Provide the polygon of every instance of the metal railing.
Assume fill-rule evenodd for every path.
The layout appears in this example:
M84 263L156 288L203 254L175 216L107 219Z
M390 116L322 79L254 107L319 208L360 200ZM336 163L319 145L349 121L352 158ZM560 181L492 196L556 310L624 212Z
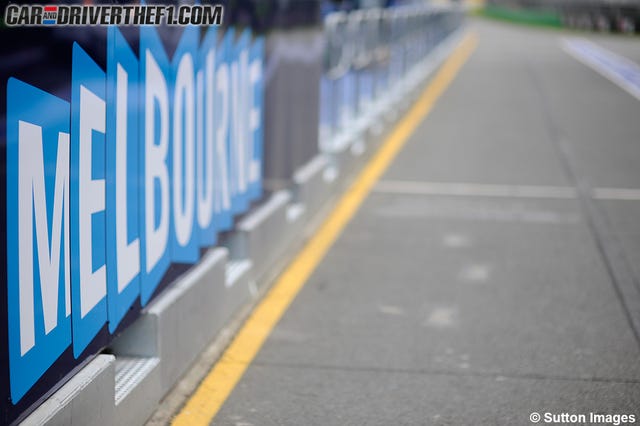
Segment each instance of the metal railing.
M463 15L462 9L454 6L413 5L384 9L357 10L349 13L339 12L331 13L325 17L324 26L326 45L324 71L321 79L320 136L321 147L325 146L338 135L355 127L360 120L370 114L381 101L393 90L402 85L406 75L448 35L460 25Z

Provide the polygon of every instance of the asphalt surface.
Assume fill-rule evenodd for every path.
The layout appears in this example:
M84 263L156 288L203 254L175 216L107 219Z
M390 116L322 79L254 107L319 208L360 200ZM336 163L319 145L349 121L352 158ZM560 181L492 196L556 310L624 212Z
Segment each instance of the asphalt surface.
M640 414L640 296L640 198L620 200L618 189L640 189L640 101L563 51L560 42L566 33L474 20L468 26L479 35L479 47L405 147L283 317L213 422L217 425L527 425L530 413ZM640 63L640 39L589 35L591 42ZM609 195L593 198L596 188L611 188Z

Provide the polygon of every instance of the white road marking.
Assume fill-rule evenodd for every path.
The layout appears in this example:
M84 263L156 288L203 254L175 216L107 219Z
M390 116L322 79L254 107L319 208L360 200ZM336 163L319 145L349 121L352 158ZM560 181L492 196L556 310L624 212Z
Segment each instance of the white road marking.
M471 239L467 236L463 234L455 233L451 233L444 236L443 241L443 246L450 248L465 248L471 246Z
M537 186L461 183L430 182L412 181L384 180L378 182L374 189L375 192L404 194L429 195L481 196L490 197L501 197L505 198L509 197L522 198L550 198L569 199L578 197L574 188L563 186Z
M577 212L564 212L532 207L510 200L507 206L492 200L480 200L465 198L448 198L444 200L435 200L424 197L405 196L400 200L377 207L373 212L376 216L387 218L443 219L449 220L503 222L541 224L573 224L581 222L581 215Z
M563 50L580 62L588 66L603 76L616 84L634 97L640 100L640 65L626 58L582 38L571 38L569 39L562 39L561 43Z
M594 199L605 200L619 200L636 201L640 201L640 189L609 188L594 188L592 196Z
M457 309L448 307L438 307L433 310L430 314L425 323L425 325L434 327L439 328L449 327L455 324L456 320L457 313Z
M491 268L489 265L481 264L472 264L464 267L460 273L459 278L463 281L470 283L479 283L486 282L490 275Z
M529 198L552 199L577 199L577 192L574 188L567 186L504 185L496 184L486 184L455 182L451 183L445 182L433 182L390 180L382 180L374 187L373 192L406 195L427 195L460 196L494 197L503 198ZM600 200L619 200L640 201L640 189L630 188L594 188L591 192L592 198Z
M387 305L382 305L380 306L379 307L379 311L384 314L398 316L404 316L405 314L403 309L399 307L395 306Z

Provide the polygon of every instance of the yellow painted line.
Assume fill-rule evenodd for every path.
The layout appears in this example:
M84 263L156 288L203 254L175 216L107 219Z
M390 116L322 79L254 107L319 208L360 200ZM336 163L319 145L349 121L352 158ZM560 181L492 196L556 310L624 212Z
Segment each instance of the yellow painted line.
M316 233L277 280L272 288L254 310L230 345L174 419L172 425L181 426L208 425L216 415L259 351L265 341L286 310L359 207L376 182L423 119L429 114L435 103L452 81L477 44L477 37L469 33L443 65L421 96L408 113L393 130L379 150L340 200L335 208Z

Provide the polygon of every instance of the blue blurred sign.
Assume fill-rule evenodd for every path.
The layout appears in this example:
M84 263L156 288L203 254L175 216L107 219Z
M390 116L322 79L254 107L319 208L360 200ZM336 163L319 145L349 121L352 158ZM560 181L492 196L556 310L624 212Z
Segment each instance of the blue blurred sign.
M142 181L139 173L140 145L139 140L140 98L138 61L132 50L120 32L116 27L109 27L108 32L107 81L107 123L114 123L116 129L107 133L106 157L106 210L115 213L106 216L106 251L109 331L113 333L140 293L140 266L139 187Z
M216 28L210 28L201 44L199 28L186 27L172 58L168 56L155 27L141 27L138 58L121 33L116 27L107 30L106 72L77 43L73 44L69 102L12 77L7 81L6 160L6 205L9 390L12 405L21 400L64 352L72 353L77 362L102 344L98 336L117 331L127 313L138 300L143 307L151 300L171 263L197 263L201 248L214 245L218 232L232 228L233 215L247 212L250 202L262 196L263 70L264 41L244 31L236 42L234 31L230 29L219 44ZM56 376L61 378L75 366L65 366Z
M21 81L10 78L7 87L7 273L10 395L15 404L71 343L70 245L69 236L69 144L70 108L68 103Z
M106 81L104 72L78 44L73 43L72 72L70 168L70 225L72 320L74 357L78 357L106 322L107 318L105 243L106 239L105 216L106 197L105 188Z

